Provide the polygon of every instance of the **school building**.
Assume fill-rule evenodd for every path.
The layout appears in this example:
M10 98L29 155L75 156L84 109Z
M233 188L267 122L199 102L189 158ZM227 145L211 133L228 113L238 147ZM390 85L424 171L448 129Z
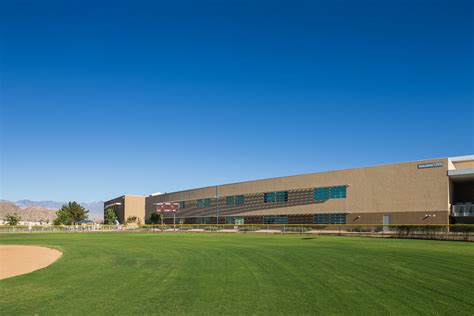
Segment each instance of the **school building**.
M104 203L104 211L110 208L114 210L120 223L124 223L129 216L136 216L143 223L149 223L151 213L156 211L158 203L167 202L179 203L179 209L176 213L176 222L187 224L314 224L431 224L474 223L474 155L468 156L443 158L307 174L219 185L168 193L138 196L125 195L114 198ZM164 213L165 222L172 223L173 213Z

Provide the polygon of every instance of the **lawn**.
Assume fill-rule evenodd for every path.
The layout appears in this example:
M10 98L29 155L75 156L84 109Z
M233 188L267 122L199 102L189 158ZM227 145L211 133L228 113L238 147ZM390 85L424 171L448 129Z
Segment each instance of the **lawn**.
M174 233L35 233L31 234L0 234L0 243L42 245L60 249L65 254L56 263L42 270L0 281L0 315L34 314L204 314L208 315L225 314L373 314L474 315L474 243L460 242L293 235Z

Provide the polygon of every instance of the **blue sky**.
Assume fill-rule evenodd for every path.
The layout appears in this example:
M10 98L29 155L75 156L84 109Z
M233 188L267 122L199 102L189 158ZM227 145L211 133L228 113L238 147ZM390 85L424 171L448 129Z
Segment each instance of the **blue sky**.
M39 199L92 201L110 198L124 193L145 194L255 179L428 158L473 154L473 3L469 1L116 1L47 1L1 0L0 5L1 199Z

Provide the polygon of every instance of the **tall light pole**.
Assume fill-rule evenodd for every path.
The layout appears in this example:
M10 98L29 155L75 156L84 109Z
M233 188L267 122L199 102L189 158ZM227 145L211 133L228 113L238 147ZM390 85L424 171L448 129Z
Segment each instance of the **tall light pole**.
M216 187L216 224L219 224L219 188L217 184Z

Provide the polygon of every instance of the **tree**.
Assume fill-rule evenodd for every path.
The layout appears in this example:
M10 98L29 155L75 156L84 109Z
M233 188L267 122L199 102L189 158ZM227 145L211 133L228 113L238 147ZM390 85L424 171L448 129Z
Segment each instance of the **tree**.
M117 218L117 217L114 210L112 208L108 208L105 213L104 222L106 224L113 225L111 224L116 224Z
M65 209L61 208L56 213L56 217L53 222L55 226L56 225L70 225L72 221L70 216L68 212Z
M159 214L155 212L154 212L152 213L151 213L150 217L150 221L152 224L156 224L160 223L161 219L160 214Z
M135 223L137 221L137 217L135 216L129 216L126 221L128 225L130 223Z
M56 212L56 218L54 221L55 225L63 224L67 225L76 223L80 221L88 218L88 211L76 202L74 201L64 205Z
M6 214L4 221L8 223L8 225L15 226L18 224L21 219L21 218L17 213L9 214L10 213Z

